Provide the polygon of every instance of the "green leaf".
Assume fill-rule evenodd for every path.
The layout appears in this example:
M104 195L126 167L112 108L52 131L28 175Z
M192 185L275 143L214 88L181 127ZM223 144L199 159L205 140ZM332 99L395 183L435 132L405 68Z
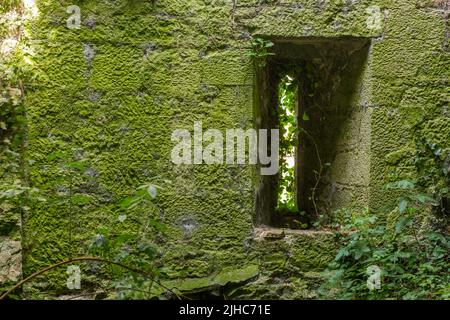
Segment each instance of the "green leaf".
M446 239L442 234L435 232L430 231L426 233L427 238L433 241L441 241L439 242L445 243L446 241Z
M87 165L81 162L71 162L66 164L66 166L69 168L77 169L81 171L85 170L87 167Z
M121 246L125 243L133 239L133 236L129 234L121 234L117 236L116 241L115 241L117 246Z
M335 258L335 261L337 261L343 258L344 257L348 256L350 254L348 250L345 248L341 248L338 252Z
M404 274L405 272L405 270L398 265L395 265L394 269L397 274Z
M411 253L407 252L400 252L396 255L398 255L398 257L402 258L406 258L406 259L411 257Z
M403 180L398 182L398 188L401 189L413 189L415 188L415 184L412 182L408 180Z
M149 220L148 224L157 230L161 232L165 232L167 229L167 227L163 224L154 219L149 219Z
M353 255L356 260L358 260L366 253L370 252L370 248L367 245L366 241L357 241L353 249Z
M427 202L431 203L435 203L435 199L427 195L420 194L416 196L416 198L419 202L423 203Z
M371 224L375 223L377 221L377 217L372 215L372 216L367 217L367 221Z
M306 112L304 112L302 118L302 120L307 121L311 120L310 119L310 118Z
M108 228L104 226L101 226L97 228L97 232L102 235L109 235L109 230Z
M49 154L47 157L48 160L51 161L58 159L64 158L65 154L64 152L58 151L59 152L54 152Z
M137 249L141 252L145 253L150 259L153 259L155 256L157 252L157 251L152 244L145 240L142 240L137 243Z
M87 195L81 194L75 194L72 198L71 200L73 204L78 205L84 205L88 204L91 200L91 197Z
M387 189L395 189L410 190L415 188L415 184L411 181L407 180L403 180L395 182L386 184L385 187Z
M408 216L404 217L400 217L395 226L395 232L398 234L402 231L404 227L412 222L412 217Z
M119 203L119 207L123 209L128 209L136 200L136 198L134 197L126 197Z

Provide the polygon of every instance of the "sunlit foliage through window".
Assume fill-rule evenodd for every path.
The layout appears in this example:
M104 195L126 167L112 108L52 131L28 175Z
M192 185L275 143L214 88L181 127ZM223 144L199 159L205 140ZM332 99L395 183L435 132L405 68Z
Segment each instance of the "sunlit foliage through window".
M286 75L281 79L278 90L280 131L281 131L280 140L280 177L278 193L278 201L277 206L279 210L298 211L296 200L295 183L295 156L297 141L297 135L298 131L297 126L296 107L297 85L293 77Z

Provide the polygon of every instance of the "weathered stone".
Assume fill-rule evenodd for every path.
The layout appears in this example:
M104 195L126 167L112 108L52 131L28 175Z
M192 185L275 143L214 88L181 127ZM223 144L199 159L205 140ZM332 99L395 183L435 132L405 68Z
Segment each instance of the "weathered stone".
M0 240L0 284L6 281L17 281L20 277L22 273L22 266L21 245L20 241L15 241L4 238Z

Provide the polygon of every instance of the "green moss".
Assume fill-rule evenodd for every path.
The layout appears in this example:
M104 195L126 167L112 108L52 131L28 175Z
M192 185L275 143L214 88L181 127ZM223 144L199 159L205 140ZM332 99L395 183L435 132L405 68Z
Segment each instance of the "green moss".
M241 269L237 269L227 268L212 276L200 278L187 278L162 282L163 286L183 294L187 294L201 292L210 291L229 285L236 285L253 279L258 276L259 270L257 265L249 265ZM161 296L165 291L163 287L156 285L154 292L155 296Z
M397 150L386 155L386 161L391 165L396 165L402 160L406 157L410 157L413 155L414 151L414 149L406 147L399 150Z

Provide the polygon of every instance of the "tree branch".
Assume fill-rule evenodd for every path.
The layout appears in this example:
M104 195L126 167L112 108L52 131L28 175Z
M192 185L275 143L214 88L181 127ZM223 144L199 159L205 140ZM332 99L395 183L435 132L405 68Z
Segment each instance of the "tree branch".
M158 281L154 279L154 275L145 271L128 266L121 263L109 260L96 257L83 256L62 261L49 266L43 269L32 274L19 282L0 296L0 300L4 299L11 293L20 287L27 282L35 278L36 277L60 266L68 264L75 262L84 261L94 261L118 266L134 273L139 274L156 282L160 286L175 295L179 299L181 300L180 295L175 292L171 289L165 286ZM188 298L182 295L181 296Z

